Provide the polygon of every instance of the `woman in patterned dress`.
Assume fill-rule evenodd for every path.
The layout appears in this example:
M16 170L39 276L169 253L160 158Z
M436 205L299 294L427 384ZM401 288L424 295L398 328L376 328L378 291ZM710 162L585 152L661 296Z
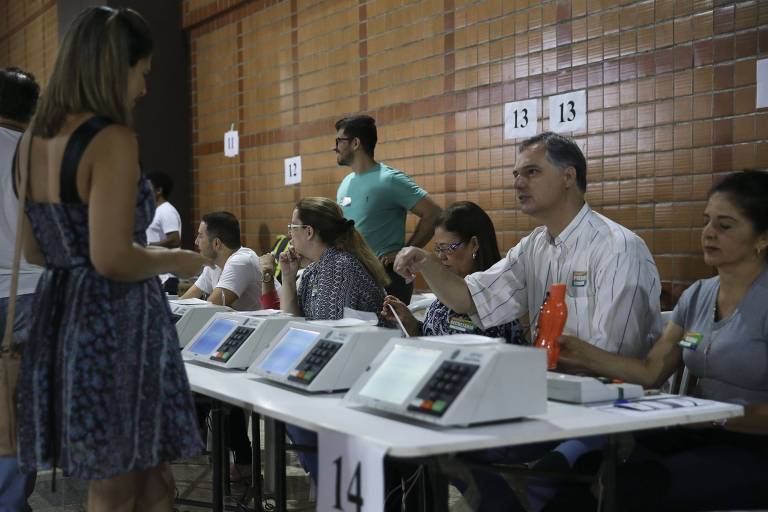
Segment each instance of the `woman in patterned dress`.
M322 197L311 197L300 200L294 209L288 230L293 246L279 255L283 278L281 293L281 303L284 310L311 320L342 319L345 307L362 311L379 312L384 299L384 288L389 280L383 266L354 226L354 222L344 218L340 206L330 199ZM314 432L291 425L286 425L287 433L295 444L317 447L317 436ZM318 453L299 452L299 460L316 483L318 463ZM296 284L299 262L302 257L311 262L302 275L298 290Z
M89 481L88 511L171 511L175 485L167 461L197 454L201 448L192 398L169 309L157 275L168 272L183 276L195 275L207 261L194 251L147 249L145 233L155 209L152 189L140 170L131 113L136 100L145 94L145 75L149 72L153 44L146 21L134 10L96 7L84 10L73 23L63 40L47 89L30 129L21 140L19 168L29 176L25 225L25 254L29 261L45 267L35 293L36 319L23 355L19 383L18 418L19 460L24 471L36 471L52 464L66 474Z
M501 258L497 243L494 225L485 211L473 202L463 201L454 203L443 211L438 219L434 237L434 252L445 268L462 277L474 272L483 271L489 268ZM466 334L477 334L497 338L502 338L508 343L525 344L525 339L517 321L496 326L483 330L476 326L468 315L456 313L436 298L428 308L423 322L418 321L409 310L406 305L393 296L387 295L381 314L385 320L395 321L389 306L393 307L409 334L413 336L429 335Z
M309 197L298 202L293 212L289 231L292 241L292 247L281 254L280 261L283 277L281 299L284 310L311 320L339 319L343 317L345 307L367 312L378 312L384 300L384 286L389 283L385 270L355 227L353 221L344 218L340 207L330 199L321 197ZM300 284L297 289L296 278L301 256L311 262L302 275Z

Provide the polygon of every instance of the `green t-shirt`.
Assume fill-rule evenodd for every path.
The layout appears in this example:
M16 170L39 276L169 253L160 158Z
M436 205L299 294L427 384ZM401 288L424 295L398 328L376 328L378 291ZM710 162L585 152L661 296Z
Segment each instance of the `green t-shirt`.
M337 201L343 211L345 218L355 220L355 225L377 256L383 255L401 249L405 242L405 222L407 214L421 198L428 194L421 188L406 174L381 163L378 163L370 169L360 174L353 172L346 176L337 190Z

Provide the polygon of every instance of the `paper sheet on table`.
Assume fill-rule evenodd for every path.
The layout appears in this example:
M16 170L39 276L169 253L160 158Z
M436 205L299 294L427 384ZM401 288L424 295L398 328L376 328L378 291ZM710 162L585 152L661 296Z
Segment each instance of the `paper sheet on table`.
M275 309L261 309L263 310L247 311L239 311L238 313L243 315L252 316L271 316L284 313L283 311Z
M333 320L312 320L311 323L333 327L347 327L365 325L370 325L374 326L378 324L378 317L376 313L354 310L355 309L344 307L344 318Z
M204 300L197 298L188 298L186 299L181 299L169 300L173 303L179 305L195 305L212 304Z
M373 325L363 320L351 318L342 318L344 319L330 320L312 320L308 323L331 327L348 327L364 325Z
M617 403L595 407L595 409L610 413L619 414L632 417L645 417L655 414L662 414L665 412L674 410L700 408L718 404L714 401L687 396L671 395L667 396L644 398L628 401L624 403Z
M459 345L480 345L489 344L504 343L504 340L497 338L491 338L483 336L470 334L453 334L455 335L429 336L430 341L435 341L448 344Z

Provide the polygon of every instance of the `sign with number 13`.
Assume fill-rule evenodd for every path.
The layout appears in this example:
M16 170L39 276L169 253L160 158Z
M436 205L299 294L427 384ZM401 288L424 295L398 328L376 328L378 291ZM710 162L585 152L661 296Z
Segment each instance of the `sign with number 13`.
M549 118L550 130L557 133L572 132L583 130L586 126L586 117L587 112L586 107L586 90L582 90L554 96L549 98Z
M534 136L537 132L538 128L538 99L506 103L504 106L504 138L507 139L521 138Z
M319 473L317 510L353 512L382 512L384 508L384 480L383 461L385 449L365 442L357 438L338 433L320 431L319 436Z

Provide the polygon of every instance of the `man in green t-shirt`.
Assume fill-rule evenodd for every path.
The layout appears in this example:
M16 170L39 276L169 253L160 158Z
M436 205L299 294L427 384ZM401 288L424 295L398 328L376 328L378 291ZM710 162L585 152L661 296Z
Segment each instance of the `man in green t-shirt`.
M337 201L344 213L345 218L354 220L355 225L385 267L392 281L386 291L408 304L413 290L413 283L407 283L392 268L395 256L402 247L411 245L422 247L432 238L436 222L442 209L407 174L374 160L374 151L377 140L377 131L374 118L366 115L356 115L339 120L335 125L337 132L335 151L338 165L351 167L353 171L344 178L337 191ZM408 211L412 212L420 218L413 235L405 242L405 224Z

